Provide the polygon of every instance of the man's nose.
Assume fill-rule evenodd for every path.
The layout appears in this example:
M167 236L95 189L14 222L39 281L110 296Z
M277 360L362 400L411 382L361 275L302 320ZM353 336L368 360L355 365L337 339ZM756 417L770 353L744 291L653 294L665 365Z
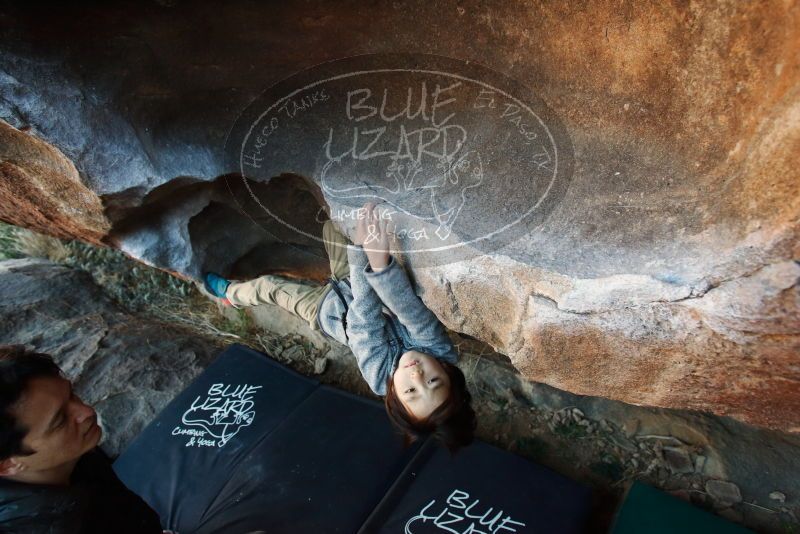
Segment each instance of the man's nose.
M95 410L90 406L78 400L74 408L74 415L77 423L81 424L86 420L95 416Z

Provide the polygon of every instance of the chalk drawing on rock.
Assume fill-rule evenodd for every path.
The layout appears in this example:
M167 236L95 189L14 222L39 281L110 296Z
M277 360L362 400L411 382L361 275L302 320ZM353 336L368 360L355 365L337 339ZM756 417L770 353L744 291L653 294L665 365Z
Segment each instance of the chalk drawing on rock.
M239 117L227 140L226 151L242 178L250 197L241 199L240 206L254 206L306 238L322 240L279 217L250 187L251 182L265 181L286 172L303 175L318 186L333 213L347 213L370 200L397 214L392 219L400 229L402 245L391 252L426 256L418 265L463 260L450 252L477 254L492 252L510 242L539 229L566 192L572 172L572 146L565 129L546 105L527 88L490 69L450 58L426 55L378 54L333 61L302 72L270 88ZM356 224L344 219L343 227L352 229Z

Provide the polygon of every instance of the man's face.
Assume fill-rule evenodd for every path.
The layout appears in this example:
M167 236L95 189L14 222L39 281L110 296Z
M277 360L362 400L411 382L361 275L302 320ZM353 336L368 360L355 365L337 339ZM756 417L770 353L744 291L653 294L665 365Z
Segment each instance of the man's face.
M403 354L399 361L398 366L393 376L394 391L407 411L419 420L428 416L448 398L450 391L450 380L439 361L434 357L415 351L410 351Z
M29 430L23 440L24 449L35 453L15 457L24 470L39 471L51 469L75 461L81 456L95 447L100 439L102 432L97 422L97 416L93 408L85 404L73 393L71 383L66 379L59 377L38 377L31 380L20 399L11 411L20 426Z

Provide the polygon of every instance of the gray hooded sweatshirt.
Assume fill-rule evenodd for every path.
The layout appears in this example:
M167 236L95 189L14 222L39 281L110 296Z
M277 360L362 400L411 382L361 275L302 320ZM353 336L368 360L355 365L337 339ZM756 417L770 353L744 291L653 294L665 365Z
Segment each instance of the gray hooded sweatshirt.
M373 392L381 396L386 395L386 379L394 374L400 356L410 350L416 350L450 363L457 362L457 355L443 326L435 315L429 310L415 293L403 267L391 256L389 265L378 273L371 270L366 254L360 246L348 245L348 257L350 272L349 280L334 280L345 302L344 304L335 291L329 291L320 306L318 320L321 330L338 341L349 346L357 360L360 371Z

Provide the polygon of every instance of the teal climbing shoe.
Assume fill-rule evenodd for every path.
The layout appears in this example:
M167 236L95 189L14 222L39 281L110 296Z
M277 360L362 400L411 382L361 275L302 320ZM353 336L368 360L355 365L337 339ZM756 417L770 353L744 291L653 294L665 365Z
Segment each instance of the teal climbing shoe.
M205 289L211 294L218 298L225 299L227 289L230 284L229 280L213 272L207 272L203 278Z

